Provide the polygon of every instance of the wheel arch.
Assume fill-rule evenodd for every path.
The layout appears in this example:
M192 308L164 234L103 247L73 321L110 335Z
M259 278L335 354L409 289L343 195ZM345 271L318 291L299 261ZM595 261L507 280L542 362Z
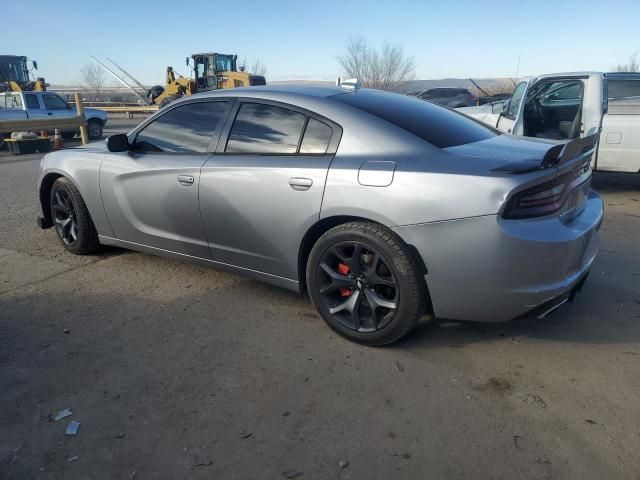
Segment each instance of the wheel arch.
M301 293L306 292L306 269L310 252L313 247L319 238L330 229L342 224L352 222L366 222L381 225L393 232L391 228L377 221L365 217L346 215L337 215L323 218L322 218L308 229L302 239L298 252L298 274L299 288ZM408 247L417 263L423 275L427 275L428 271L423 259L415 246L409 244L396 234L393 234Z
M53 185L58 178L64 177L64 175L58 172L50 172L44 176L40 184L39 193L39 198L44 221L42 225L47 228L53 227L53 220L51 214L51 191Z

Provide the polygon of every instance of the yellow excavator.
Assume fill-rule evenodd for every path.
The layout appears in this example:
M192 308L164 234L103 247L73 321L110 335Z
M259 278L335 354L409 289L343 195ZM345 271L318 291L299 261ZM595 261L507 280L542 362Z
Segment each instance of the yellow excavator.
M265 76L256 75L245 72L243 66L238 71L237 64L237 55L214 53L198 53L186 58L186 65L193 70L194 74L192 78L187 78L177 74L172 67L167 67L165 86L152 86L147 95L151 102L161 107L182 96L211 90L232 88L256 85L266 85Z
M27 64L27 56L5 55L0 55L0 91L46 91L46 83L44 78L40 77L30 80L30 73ZM33 70L37 70L37 61L32 61Z

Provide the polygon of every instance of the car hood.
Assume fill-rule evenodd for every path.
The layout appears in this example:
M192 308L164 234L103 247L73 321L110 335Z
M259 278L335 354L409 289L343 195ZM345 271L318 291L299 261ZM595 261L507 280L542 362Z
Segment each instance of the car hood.
M100 140L98 141L92 142L85 145L82 145L68 149L66 151L80 151L90 153L107 153L108 151L105 140Z
M476 158L483 161L489 169L500 169L509 171L509 166L525 171L530 168L539 168L543 160L552 149L558 150L567 142L502 134L482 141L446 148L447 152L466 157Z
M88 117L100 118L106 120L107 118L107 114L105 111L93 108L84 108L85 117L90 118Z

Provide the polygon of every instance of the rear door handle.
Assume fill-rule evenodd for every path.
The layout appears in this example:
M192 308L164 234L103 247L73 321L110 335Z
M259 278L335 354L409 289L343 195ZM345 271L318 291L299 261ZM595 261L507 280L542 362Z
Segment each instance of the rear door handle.
M292 189L299 191L304 191L309 189L313 185L313 180L309 178L303 177L291 177L289 180L289 184Z
M194 181L194 177L193 176L185 175L179 175L177 178L179 184L184 186L188 186L193 185Z

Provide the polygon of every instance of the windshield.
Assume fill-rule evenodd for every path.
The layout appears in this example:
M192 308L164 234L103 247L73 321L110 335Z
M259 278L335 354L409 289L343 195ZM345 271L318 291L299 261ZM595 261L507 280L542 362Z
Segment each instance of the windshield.
M216 54L215 59L215 71L235 71L235 65L234 67L235 60L233 55L228 55Z
M0 81L15 81L20 84L28 83L28 73L26 65L26 57L0 56Z

